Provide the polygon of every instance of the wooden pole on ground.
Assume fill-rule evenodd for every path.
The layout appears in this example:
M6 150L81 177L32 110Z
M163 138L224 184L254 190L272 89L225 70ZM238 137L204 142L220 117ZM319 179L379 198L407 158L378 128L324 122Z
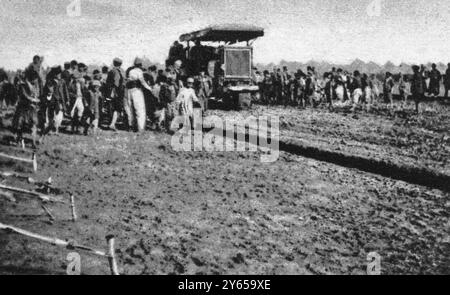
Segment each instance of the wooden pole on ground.
M0 172L0 176L7 178L10 177L14 177L20 179L24 179L28 182L32 184L37 184L39 181L36 180L31 177L30 177L26 175L15 172L5 171L4 172Z
M39 193L23 189L14 187L12 187L0 184L0 189L2 189L25 194L37 197L41 199L42 201L46 201L55 202L64 203L64 202L53 197Z
M37 160L35 152L34 154L33 152L32 159L27 159L19 157L13 156L3 153L0 152L0 157L21 162L30 163L33 165L33 169L36 173L37 169Z
M76 249L83 250L96 255L104 257L109 257L106 253L102 251L96 250L92 248L76 244L75 242L70 242L55 238L48 237L30 232L13 226L0 223L0 230L4 230L12 232L19 234L42 241L55 245L70 248Z
M30 232L13 226L0 223L0 230L4 230L8 232L11 232L22 235L55 245L65 247L69 249L76 249L86 251L92 254L99 256L108 258L110 268L112 275L119 275L116 258L115 257L115 251L114 246L115 240L113 235L108 235L106 238L108 245L108 253L101 251L85 246L80 245L73 241L71 242L65 241L61 239L48 237Z

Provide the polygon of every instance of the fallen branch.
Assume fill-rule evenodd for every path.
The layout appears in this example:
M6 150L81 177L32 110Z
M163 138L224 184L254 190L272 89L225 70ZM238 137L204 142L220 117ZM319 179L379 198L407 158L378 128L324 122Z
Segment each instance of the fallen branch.
M36 155L34 152L32 155L32 159L27 159L19 157L9 155L2 153L0 153L0 157L6 158L12 160L13 160L21 162L30 163L33 165L33 169L36 173L37 169L37 160Z
M13 187L8 186L0 184L0 189L2 189L25 194L37 197L46 202L53 202L64 203L66 202L62 201L50 196L35 192L19 188Z

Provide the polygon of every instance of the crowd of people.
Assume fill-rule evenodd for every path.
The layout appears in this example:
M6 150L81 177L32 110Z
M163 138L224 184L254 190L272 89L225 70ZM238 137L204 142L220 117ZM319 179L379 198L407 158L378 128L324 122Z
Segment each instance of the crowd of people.
M331 108L335 102L347 103L352 105L354 110L358 105L364 104L369 110L376 102L383 102L394 107L394 93L399 96L404 105L410 96L415 103L417 113L419 109L419 104L427 94L432 97L440 96L441 82L443 80L446 98L450 89L450 63L444 76L437 69L436 64L432 64L431 70L427 70L424 65L419 66L415 65L412 66L413 75L401 74L393 74L387 71L382 78L373 73L369 74L361 73L357 70L351 73L340 68L333 68L319 77L314 67L307 67L306 73L300 69L293 73L289 72L287 67L279 68L274 68L272 72L266 70L262 73L256 69L254 79L260 88L259 99L263 104L274 104L295 105L300 107L313 106L326 102ZM396 85L397 90L393 91Z
M31 129L34 145L39 131L42 137L51 132L59 132L64 117L70 118L71 132L77 134L83 131L85 135L98 132L100 123L106 123L112 131L117 131L117 122L122 121L124 129L142 132L148 127L155 130L170 130L170 125L175 116L185 116L192 118L195 107L207 110L209 97L212 89L211 81L203 71L197 77L186 77L182 69L182 62L178 60L164 70L160 70L154 65L144 70L142 59L136 58L133 66L124 71L121 58L114 58L112 68L104 67L100 70L89 71L86 64L74 60L61 66L57 65L46 72L42 67L43 57L35 56L32 63L23 71L18 71L13 82L9 84L7 74L3 71L0 78L2 82L2 101L17 106L13 120L13 131L17 133L17 140L21 142L24 130ZM16 97L18 102L6 97Z
M17 106L12 125L18 141L22 140L24 130L30 128L32 132L34 145L38 132L43 136L53 131L58 133L65 116L71 121L71 133L96 133L101 125L108 126L112 131L117 131L117 124L120 120L126 130L141 132L147 129L171 131L171 123L176 116L183 116L192 119L195 107L207 112L209 99L213 94L213 78L208 75L203 67L199 68L199 74L193 77L188 77L183 70L183 61L176 58L166 64L165 70L159 69L154 65L144 69L142 59L136 58L133 66L124 71L121 58L114 58L111 68L105 67L89 71L88 66L76 60L52 67L48 72L43 69L43 57L35 56L31 64L23 71L18 71L11 83L4 71L0 71L0 101ZM450 88L450 67L443 76L433 63L431 70L427 70L425 66L412 66L413 74L407 75L386 73L382 79L373 74L360 73L358 70L351 73L339 68L334 68L320 76L314 67L307 67L306 73L299 69L293 74L286 68L261 72L255 69L252 83L258 85L260 90L255 99L266 104L274 104L295 105L300 107L315 106L324 102L331 108L338 102L349 104L354 109L363 104L369 109L377 102L382 101L393 107L393 93L394 85L398 85L398 93L405 104L409 96L414 101L418 112L420 103L427 93L432 96L439 96L442 79L444 83L446 97Z

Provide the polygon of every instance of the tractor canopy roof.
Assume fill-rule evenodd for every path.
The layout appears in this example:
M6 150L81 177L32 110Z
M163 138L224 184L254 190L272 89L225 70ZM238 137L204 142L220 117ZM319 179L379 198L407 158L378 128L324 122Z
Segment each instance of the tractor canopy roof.
M218 42L222 41L234 43L247 41L255 39L264 36L264 29L256 26L243 24L223 24L219 25L214 25L201 30L186 34L180 36L180 42L193 41L197 41Z

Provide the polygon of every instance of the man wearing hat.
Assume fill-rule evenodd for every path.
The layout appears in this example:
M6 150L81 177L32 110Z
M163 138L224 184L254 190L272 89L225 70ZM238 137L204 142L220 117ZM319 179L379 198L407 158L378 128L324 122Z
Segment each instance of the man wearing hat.
M111 101L113 114L110 126L110 129L116 130L116 123L120 113L123 111L123 102L125 91L125 74L122 68L122 60L119 58L115 58L113 61L113 67L109 73L106 81L107 97Z
M140 58L136 58L134 64L134 68L130 70L128 80L127 86L127 90L128 99L131 104L130 110L130 114L129 122L134 122L134 115L136 116L137 126L138 133L144 131L146 126L146 109L144 95L142 88L152 91L152 89L147 83L144 78L144 74L142 68L142 61Z

